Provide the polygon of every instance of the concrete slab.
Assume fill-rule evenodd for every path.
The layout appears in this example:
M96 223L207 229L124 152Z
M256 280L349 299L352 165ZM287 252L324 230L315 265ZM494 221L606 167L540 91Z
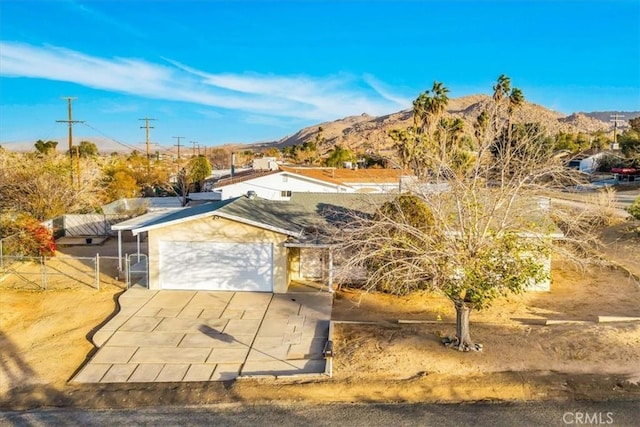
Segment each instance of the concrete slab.
M73 380L77 382L131 382L222 381L233 380L240 375L259 376L293 375L324 372L325 362L322 358L322 351L327 338L332 296L314 293L283 295L248 292L168 291L151 291L131 288L120 296L121 311L95 334L93 339L100 349Z
M263 319L264 315L266 311L267 307L266 306L262 309L257 309L245 310L241 318L244 319L250 319L259 320Z
M226 307L224 306L220 306L222 307L205 307L201 313L198 317L201 318L208 319L221 318L224 311Z
M205 308L216 307L226 307L229 302L234 295L234 292L227 292L205 291L198 291L189 304L195 307Z
M79 373L73 380L74 382L85 383L99 383L102 378L105 374L111 367L111 364L106 364L94 363L92 360L92 363L87 364Z
M184 307L179 307L175 308L163 308L159 309L155 316L162 317L168 317L173 318L178 317L178 315L182 312L183 308Z
M275 361L273 360L286 361L287 357L290 345L281 345L279 346L260 348L252 347L247 358L247 362L260 361Z
M235 335L243 335L256 334L260 325L261 321L254 319L232 319L228 321L228 322L223 332L228 335L234 336Z
M155 307L168 308L182 308L196 295L196 291L180 291L164 290L157 293L150 299L146 305Z
M133 364L123 363L125 364L113 364L103 377L100 382L103 383L122 383L127 381L137 367L137 365Z
M185 332L197 332L204 328L216 330L220 332L224 329L228 321L225 319L204 319L200 318L196 319L182 318L163 318L159 323L155 329L157 331L164 331L168 332L172 331L176 332L180 331Z
M129 319L118 329L122 331L139 332L149 332L155 329L162 320L162 318L154 317L141 317L132 317Z
M186 348L154 347L141 347L130 360L133 363L164 363L168 362L173 363L204 363L209 355L211 349L205 348Z
M326 338L312 338L300 342L300 343L291 345L286 359L322 359L323 355L322 353L327 342Z
M178 382L182 381L186 374L189 368L190 364L165 364L165 365L160 372L156 378L154 382Z
M130 347L112 347L106 346L102 349L96 354L92 360L94 363L103 364L114 364L127 363L138 349L139 348L134 346Z
M199 318L202 313L203 313L204 309L200 307L194 307L190 305L188 305L179 313L177 317L180 318ZM213 318L217 317L219 316L213 316L215 317Z
M226 349L213 348L208 358L207 359L207 363L219 364L230 363L236 363L240 364L245 362L250 349L248 346L244 348L224 348Z
M236 309L228 307L224 310L224 311L220 317L227 319L240 319L242 318L245 311L242 309Z
M296 330L294 325L289 325L287 322L288 317L277 317L279 318L265 319L265 320L259 330L257 336L266 337L281 337L287 333L292 333Z
M191 364L186 374L183 379L183 381L209 381L217 365L213 364Z
M227 381L236 379L239 375L242 365L238 364L218 364L210 380L213 381Z
M234 308L240 308L245 309L251 307L258 307L262 306L265 307L269 304L272 299L272 294L268 293L250 292L237 292L229 302L229 307Z
M158 364L144 363L146 364L138 364L136 369L127 381L130 382L154 382L160 372L164 366L162 363Z
M141 308L140 308L138 312L136 314L139 316L146 316L153 317L157 315L160 310L162 310L162 308L157 306L145 306Z
M172 347L176 347L186 335L182 332L160 332L162 331L143 332L116 331L107 345L109 350L116 348L120 348L114 346L136 347L153 346Z
M246 348L250 346L254 338L254 335L241 335L231 336L224 334L211 335L200 333L187 333L179 344L178 347L194 347L217 348L223 349L240 348Z

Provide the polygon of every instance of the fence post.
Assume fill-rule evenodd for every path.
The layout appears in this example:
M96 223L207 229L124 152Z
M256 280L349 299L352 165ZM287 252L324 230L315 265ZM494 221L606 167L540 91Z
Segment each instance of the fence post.
M47 275L46 270L45 257L41 255L40 259L42 275L42 282L44 290L47 290Z
M99 253L96 253L95 266L95 278L96 286L97 290L100 290L100 262Z

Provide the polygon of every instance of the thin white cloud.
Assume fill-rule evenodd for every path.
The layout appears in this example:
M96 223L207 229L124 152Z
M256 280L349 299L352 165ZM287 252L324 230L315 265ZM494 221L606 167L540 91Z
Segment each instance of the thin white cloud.
M389 101L397 104L403 106L408 106L412 104L412 99L401 96L393 92L391 88L384 83L373 76L369 74L365 74L363 78L366 83L370 86L381 96L385 99Z
M142 38L146 38L146 35L137 28L121 20L117 20L108 15L104 14L93 8L88 7L86 4L73 0L67 0L67 2L71 8L72 11L92 18L99 22L109 25L118 30L123 31L131 35Z
M0 42L0 75L10 77L25 77L70 82L92 88L156 99L187 102L207 106L241 111L252 114L319 120L330 120L349 115L365 113L376 115L392 112L405 107L410 103L403 98L394 96L383 84L371 76L361 79L347 75L339 75L322 78L252 74L211 74L167 59L167 64L157 64L138 59L124 58L99 58L68 49L51 46L35 46L12 42Z

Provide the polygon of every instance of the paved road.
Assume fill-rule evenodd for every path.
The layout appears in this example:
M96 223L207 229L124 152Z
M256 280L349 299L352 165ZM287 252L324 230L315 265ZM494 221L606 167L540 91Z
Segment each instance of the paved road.
M0 426L109 426L113 425L166 426L306 426L493 426L580 426L585 425L640 426L640 401L614 401L610 402L545 402L523 403L429 404L338 404L316 405L301 404L277 405L258 405L234 404L188 407L171 407L121 410L52 409L0 413Z

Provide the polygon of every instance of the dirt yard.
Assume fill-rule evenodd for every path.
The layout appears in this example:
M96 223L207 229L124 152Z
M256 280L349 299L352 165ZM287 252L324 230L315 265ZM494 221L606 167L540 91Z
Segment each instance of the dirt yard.
M335 331L334 378L321 380L243 380L232 383L210 383L135 385L75 385L67 382L94 351L89 337L117 311L116 297L123 289L108 284L98 291L90 288L35 291L0 289L0 407L21 408L39 406L121 407L146 405L278 400L343 401L453 401L490 399L609 398L613 395L637 399L640 395L640 322L595 323L597 316L617 316L640 317L640 286L638 270L638 257L625 256L640 247L640 238L621 227L608 230L613 257L630 269L604 268L586 272L570 270L560 259L553 264L551 293L528 293L501 300L482 313L472 313L471 336L486 347L479 353L461 353L442 347L440 338L455 332L453 307L449 301L436 295L421 293L400 297L344 290L337 293L334 308ZM543 325L547 321L566 321L550 325Z

